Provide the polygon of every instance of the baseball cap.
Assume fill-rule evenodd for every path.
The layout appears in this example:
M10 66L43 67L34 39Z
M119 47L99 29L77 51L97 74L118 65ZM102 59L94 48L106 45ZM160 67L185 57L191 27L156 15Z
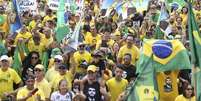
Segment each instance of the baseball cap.
M54 56L62 54L61 50L58 48L54 48L51 53L51 57L55 57Z
M98 68L94 65L89 65L87 69L87 72L92 71L92 72L96 72L96 68Z
M37 69L44 70L44 66L41 64L37 64L35 67L35 69Z
M6 55L2 55L0 59L0 61L5 60L9 60L9 57Z
M62 60L63 62L63 57L60 55L56 55L55 54L54 59Z

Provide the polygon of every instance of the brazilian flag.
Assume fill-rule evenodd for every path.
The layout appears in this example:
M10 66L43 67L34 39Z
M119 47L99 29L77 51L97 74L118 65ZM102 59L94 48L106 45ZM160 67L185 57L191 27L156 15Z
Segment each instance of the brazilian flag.
M142 52L140 55L140 57L137 64L137 70L138 76L134 84L133 85L128 91L127 101L158 101L158 96L157 84L155 80L156 73L154 72L159 72L175 70L186 69L190 69L190 63L188 53L184 46L183 45L179 40L159 40L152 39L148 40L144 40L143 46L142 48Z
M197 101L201 101L201 82L200 84L201 80L201 70L200 72L201 64L201 34L195 19L195 16L192 9L192 5L189 1L188 5L189 5L188 24L188 30L190 42L191 52L191 60L193 61L191 61L194 66L193 67L194 77L195 77L194 79L196 80L193 80L195 84L196 92L196 99Z

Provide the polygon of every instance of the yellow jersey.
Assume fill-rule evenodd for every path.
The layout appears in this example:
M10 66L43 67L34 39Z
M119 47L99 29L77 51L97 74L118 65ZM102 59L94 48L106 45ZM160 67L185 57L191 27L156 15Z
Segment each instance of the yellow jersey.
M123 79L119 82L115 80L117 79L114 78L109 79L106 83L106 84L111 95L111 100L109 101L116 101L118 97L126 88L128 84L128 81L125 79Z
M51 83L50 83L53 89L53 91L54 91L58 90L58 86L60 81L63 79L67 80L67 84L68 82L67 86L70 90L72 86L73 76L73 74L69 71L67 71L65 75L63 75L57 74L54 78Z
M100 41L102 40L101 35L97 34L95 37L91 35L93 34L91 32L87 32L85 38L85 43L91 46L96 44Z
M82 62L85 60L87 63L90 63L92 59L92 57L90 53L86 51L85 50L83 54L79 54L81 53L78 51L76 52L75 52L73 56L76 66L75 72L78 73L84 73L86 70L83 68L79 67L79 66L81 63Z
M44 94L45 98L49 98L50 97L51 89L50 85L46 79L44 78L43 80L39 82L35 81L35 86L34 84L35 88L36 88L40 89Z
M32 91L28 90L26 86L25 86L21 88L20 89L17 94L17 100L21 99L27 96L28 96L29 92L30 92ZM37 101L37 95L39 95L41 99L41 100L45 101L45 97L43 92L39 89L36 93L26 100L27 101Z
M55 66L53 64L52 68L48 69L48 70L45 75L45 79L49 82L52 82L54 78L58 73L59 72L55 70Z
M16 37L15 39L15 43L16 45L19 38L26 39L32 38L32 34L29 32L27 32L23 33L19 32Z
M139 58L140 53L138 48L134 45L129 49L127 46L128 45L125 45L120 48L120 49L117 57L120 58L124 59L123 58L126 53L127 53L131 54L132 58L132 64L135 64L137 59Z
M0 69L0 99L2 97L3 93L8 92L10 92L14 90L13 87L13 83L18 84L21 82L21 78L20 77L16 72L16 71L10 68L9 67L7 71L2 71L1 67Z
M179 93L178 90L177 80L178 74L180 72L176 71L172 71L170 74L166 75L165 73L161 72L157 73L158 88L160 97L159 100L162 101L166 101L168 98L168 101L174 101L176 97L177 97ZM170 83L166 82L168 81L172 81Z
M176 97L175 101L196 101L195 98L195 96L194 96L190 98L189 99L184 97L183 95L180 95Z

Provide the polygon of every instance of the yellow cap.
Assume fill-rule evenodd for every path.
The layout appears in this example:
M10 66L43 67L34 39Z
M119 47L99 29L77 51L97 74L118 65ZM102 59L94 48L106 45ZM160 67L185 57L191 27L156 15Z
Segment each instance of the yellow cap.
M92 72L96 72L96 68L98 68L94 65L89 65L87 69L87 72L92 71Z
M35 67L35 69L37 69L44 70L44 66L41 64L37 64Z

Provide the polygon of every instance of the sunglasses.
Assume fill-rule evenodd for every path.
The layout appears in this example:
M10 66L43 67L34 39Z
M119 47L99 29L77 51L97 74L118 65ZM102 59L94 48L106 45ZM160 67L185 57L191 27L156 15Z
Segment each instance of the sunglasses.
M60 63L62 61L60 60L54 60L54 62L56 62Z
M59 69L63 70L67 68L64 67L59 67Z
M8 60L2 60L2 62L8 62Z
M39 58L37 57L31 57L31 59L35 59L35 60Z

